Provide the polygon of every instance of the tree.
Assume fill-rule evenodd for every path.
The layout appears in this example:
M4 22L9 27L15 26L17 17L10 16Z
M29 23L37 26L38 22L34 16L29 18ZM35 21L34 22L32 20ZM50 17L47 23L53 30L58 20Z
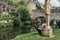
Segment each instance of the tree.
M30 32L31 28L31 22L32 20L28 10L26 5L24 1L21 1L19 4L19 8L17 12L19 13L21 20L22 28L21 26L22 33L25 33Z
M50 24L50 0L45 0L45 9L46 21L46 25L44 29L43 27L43 35L51 37L52 35L52 30L49 24Z

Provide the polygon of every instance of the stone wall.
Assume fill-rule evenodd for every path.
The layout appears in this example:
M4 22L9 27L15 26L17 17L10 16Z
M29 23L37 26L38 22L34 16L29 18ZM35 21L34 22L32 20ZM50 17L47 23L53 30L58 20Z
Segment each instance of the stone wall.
M31 15L34 20L36 17L42 16L45 16L44 11L34 10L33 9L33 13ZM51 17L50 15L51 19L59 19L60 21L60 12L51 12Z
M14 6L8 5L8 3L4 1L0 1L0 11L3 12L3 11L10 12L15 12L16 11L16 7Z

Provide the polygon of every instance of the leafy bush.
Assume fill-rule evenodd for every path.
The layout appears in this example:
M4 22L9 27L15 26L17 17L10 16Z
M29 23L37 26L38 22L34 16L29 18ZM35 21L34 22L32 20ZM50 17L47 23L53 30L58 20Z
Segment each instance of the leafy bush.
M5 36L6 38L6 40L7 40L7 39L8 35L12 36L11 35L13 36L21 33L26 33L31 31L31 22L32 20L28 10L26 5L24 1L20 1L19 3L19 7L18 5L19 9L18 8L17 12L11 12L9 13L10 17L7 17L3 16L5 17L0 19L1 20L8 20L6 21L11 20L13 20L13 22L8 23L10 22L6 23L0 23L0 36L1 34L0 38L1 38L3 39L1 40L5 40L3 36ZM10 6L10 2L12 6L13 4L11 1L8 3ZM3 37L1 37L1 36L2 36ZM7 36L6 36L6 35L7 35Z
M19 5L23 5L26 6L26 2L25 4L24 0L21 0L19 3Z
M41 6L38 4L36 4L36 9L39 10L41 9Z
M31 21L32 21L30 14L29 13L28 9L27 9L27 6L21 2L22 5L19 5L19 8L17 12L19 13L21 19L22 27L21 27L22 32L27 33L27 32L30 32L31 29ZM28 25L30 25L30 27ZM30 28L30 29L29 29ZM29 31L28 31L29 30ZM24 31L25 31L25 32Z

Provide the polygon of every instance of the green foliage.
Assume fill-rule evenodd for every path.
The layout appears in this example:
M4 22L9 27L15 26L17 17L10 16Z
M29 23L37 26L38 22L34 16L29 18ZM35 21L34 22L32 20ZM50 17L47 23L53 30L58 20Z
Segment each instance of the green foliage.
M36 4L36 9L39 10L41 9L41 6L38 4Z
M21 26L22 33L24 33L30 32L31 26L31 22L32 20L28 10L26 4L22 1L21 0L19 7L18 11L17 11L19 14L21 19L22 27ZM30 27L29 28L29 26L30 26ZM24 31L25 31L26 32L24 32Z
M8 0L8 5L14 5L13 1Z
M19 5L19 8L16 13L12 12L9 14L11 14L15 17L13 19L13 23L14 27L13 25L14 31L20 31L21 28L21 33L24 33L30 32L31 26L31 22L32 20L28 10L26 5L25 5L23 1L21 1ZM30 26L30 27L29 28L29 26ZM24 31L25 31L26 32L24 32Z
M0 39L7 34L8 35L9 34L13 36L13 35L17 35L17 34L30 32L31 28L31 22L32 20L28 10L26 5L24 1L20 1L18 5L19 10L18 8L17 12L11 12L10 11L9 16L7 16L1 17L1 16L0 14L1 19L0 17L0 20L5 20L10 21L8 20L13 20L13 22L4 23L0 23L0 33L1 31L0 36L1 34ZM13 5L15 4L11 1L9 1L8 3L9 5ZM2 36L2 37L1 38L1 36ZM7 35L7 37L8 37L8 36ZM2 40L3 40L3 39L2 38ZM7 40L7 39L6 38L6 40Z
M20 15L16 12L10 12L11 15L13 15L13 28L14 32L15 32L19 31L20 27L21 20L20 19Z
M19 17L15 17L15 19L13 21L13 25L14 31L19 31L20 27L20 22L21 24L20 19Z
M5 40L8 38L5 39L5 38L7 34L7 38L10 34L11 32L12 34L13 28L13 24L11 23L0 23L0 39Z
M21 19L22 21L26 21L31 20L29 12L25 6L23 5L21 5L18 11L20 13Z
M19 5L23 5L26 6L26 2L25 4L24 0L21 0L19 3Z

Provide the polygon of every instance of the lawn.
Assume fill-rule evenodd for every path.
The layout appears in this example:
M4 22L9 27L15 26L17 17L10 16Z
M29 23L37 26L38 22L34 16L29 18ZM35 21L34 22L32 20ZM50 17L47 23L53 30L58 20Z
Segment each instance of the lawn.
M60 29L55 29L54 32L55 37L51 38L47 37L39 36L38 32L33 32L25 34L19 35L15 38L10 40L60 40Z

